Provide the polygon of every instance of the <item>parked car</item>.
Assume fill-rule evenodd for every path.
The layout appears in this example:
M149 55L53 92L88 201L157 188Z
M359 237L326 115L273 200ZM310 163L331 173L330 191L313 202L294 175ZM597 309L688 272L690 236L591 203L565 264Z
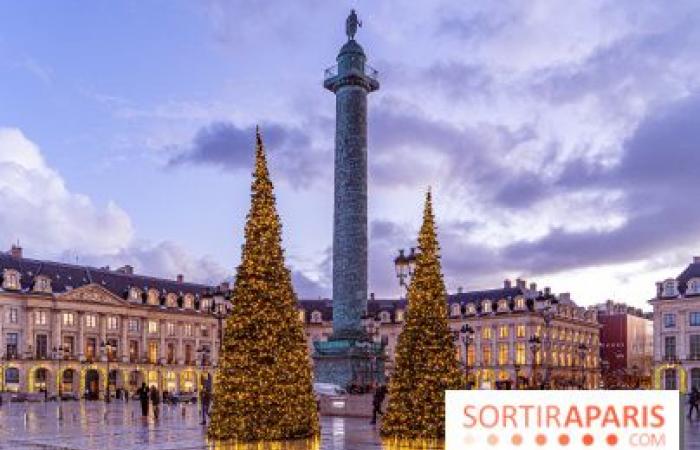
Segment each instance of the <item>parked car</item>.
M338 385L330 383L314 383L313 386L314 394L317 396L338 396L347 395L347 391L343 388Z
M196 393L181 393L179 394L172 394L168 395L167 402L171 404L186 403L197 403L198 398Z

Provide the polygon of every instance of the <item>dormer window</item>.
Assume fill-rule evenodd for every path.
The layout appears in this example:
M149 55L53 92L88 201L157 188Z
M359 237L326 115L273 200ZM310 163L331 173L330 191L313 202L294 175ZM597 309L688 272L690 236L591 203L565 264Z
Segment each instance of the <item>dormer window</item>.
M467 313L471 315L473 315L476 313L476 309L474 305L475 304L469 304L467 307Z
M169 308L175 308L178 306L177 303L177 297L174 293L170 293L166 295L165 305Z
M383 323L389 323L390 321L390 316L389 312L385 311L382 311L380 314L380 321Z
M194 305L194 299L192 295L191 294L187 294L184 298L183 307L186 309L193 309Z
M305 317L306 315L304 310L299 310L298 313L299 319L302 323L305 322Z
M159 294L157 290L153 289L152 289L148 291L148 296L147 303L150 305L158 305L159 303Z
M8 290L20 290L20 274L16 270L10 269L5 269L3 276L3 283L2 288Z
M482 304L482 311L485 313L490 313L492 309L491 303L490 300L485 300Z
M676 281L672 279L671 279L664 281L663 288L663 296L666 297L676 297L678 294Z
M456 303L451 305L451 310L450 315L453 317L457 317L461 315L461 308L460 304Z
M498 311L501 312L506 312L509 310L508 305L508 303L506 299L500 299L498 303Z
M402 322L404 319L404 310L400 309L396 311L396 321L398 322Z
M696 278L692 278L694 279L689 280L687 286L686 294L700 294L700 279Z
M313 311L311 314L311 322L314 323L321 323L322 321L322 317L321 312L317 311Z
M210 306L210 300L207 298L205 298L200 301L200 309L205 311L209 310Z
M525 299L522 297L517 297L515 300L515 307L517 310L521 310L525 309Z
M34 286L33 288L34 292L51 293L51 279L45 276L36 276Z

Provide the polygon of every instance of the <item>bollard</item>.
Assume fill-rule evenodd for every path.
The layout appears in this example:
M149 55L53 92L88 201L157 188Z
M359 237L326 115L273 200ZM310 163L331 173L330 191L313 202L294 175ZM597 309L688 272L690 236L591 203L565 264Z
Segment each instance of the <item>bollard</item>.
M29 417L27 412L25 412L24 415L24 424L25 428L27 427L28 423L28 417Z
M186 416L186 409L184 405L183 405L181 409L181 414L182 418L185 418Z

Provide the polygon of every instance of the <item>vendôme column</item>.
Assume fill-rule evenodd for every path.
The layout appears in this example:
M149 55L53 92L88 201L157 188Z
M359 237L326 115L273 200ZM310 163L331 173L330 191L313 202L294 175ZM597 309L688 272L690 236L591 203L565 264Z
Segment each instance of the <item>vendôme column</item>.
M328 342L318 342L315 351L316 381L331 382L344 386L349 383L366 383L376 380L375 374L379 372L377 357L382 355L381 348L368 340L361 321L367 310L368 235L367 212L367 97L369 93L380 89L376 71L367 65L364 51L354 38L360 23L354 9L346 20L347 42L342 46L336 59L337 65L325 71L324 87L336 95L335 169L334 176L333 280L333 334Z

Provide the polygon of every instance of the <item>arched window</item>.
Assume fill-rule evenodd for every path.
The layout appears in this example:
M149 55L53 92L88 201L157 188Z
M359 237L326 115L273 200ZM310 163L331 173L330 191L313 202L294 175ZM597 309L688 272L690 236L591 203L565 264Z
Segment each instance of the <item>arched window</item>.
M674 390L678 389L677 378L677 373L676 369L666 369L664 373L664 389L669 390Z
M131 302L139 302L141 298L141 293L139 289L135 287L131 287L129 291L129 298Z
M185 309L193 309L194 305L194 300L192 295L190 294L186 294L184 298L184 301L183 305Z
M177 298L176 294L172 293L170 293L166 295L166 306L170 308L175 308L178 306L177 303Z
M19 384L19 370L16 368L12 367L5 369L5 383L8 384Z
M700 368L695 368L691 369L691 389L694 388L700 389Z
M461 308L460 304L456 303L451 305L451 310L450 314L452 317L456 317L461 315Z

